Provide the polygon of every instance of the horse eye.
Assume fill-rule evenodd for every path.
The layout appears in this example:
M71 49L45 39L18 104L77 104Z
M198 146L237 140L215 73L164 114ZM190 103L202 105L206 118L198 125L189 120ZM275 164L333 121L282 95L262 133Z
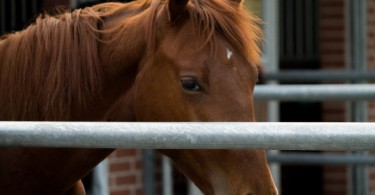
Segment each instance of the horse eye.
M202 89L202 88L194 77L182 77L180 81L183 88L188 91L201 91Z

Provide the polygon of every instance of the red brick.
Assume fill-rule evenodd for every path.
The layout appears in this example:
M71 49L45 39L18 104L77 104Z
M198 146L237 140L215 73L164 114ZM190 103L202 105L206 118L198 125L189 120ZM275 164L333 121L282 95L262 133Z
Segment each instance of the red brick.
M333 25L332 23L328 23L330 24L321 25L321 30L329 31L333 31L342 32L345 30L343 25Z
M119 157L125 157L132 156L136 156L137 152L136 149L120 149L116 151L116 156Z
M344 2L341 0L322 0L324 1L320 1L320 7L321 9L326 8L334 9L338 7L342 7L343 9L344 5Z
M347 183L346 174L343 174L344 177L339 179L340 178L334 179L324 179L325 185L338 186L345 186L349 183Z
M324 169L326 172L333 173L341 173L345 171L346 171L347 168L342 166L325 166Z
M143 161L137 161L135 165L135 169L140 170L143 168Z
M325 55L336 54L343 54L345 52L343 48L323 48L322 47L321 52L325 53Z
M143 195L143 190L141 189L137 189L135 194L138 195Z
M124 185L135 184L136 182L136 176L134 175L130 175L126 176L120 176L116 178L116 184L119 185Z
M112 190L111 195L131 195L132 193L131 192L133 191L129 190L120 190L122 191L117 191L113 192Z
M130 166L130 162L124 162L122 163L111 163L110 166L110 171L113 172L121 171L126 170L130 170L131 164Z

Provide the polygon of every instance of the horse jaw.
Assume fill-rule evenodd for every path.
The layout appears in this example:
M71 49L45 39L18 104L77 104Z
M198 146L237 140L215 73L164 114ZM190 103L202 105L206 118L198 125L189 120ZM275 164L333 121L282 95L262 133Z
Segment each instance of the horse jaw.
M171 158L177 168L193 181L202 192L207 195L255 195L259 194L264 195L277 195L278 193L277 189L274 184L271 174L266 162L265 154L264 150L182 150L158 150L163 154Z

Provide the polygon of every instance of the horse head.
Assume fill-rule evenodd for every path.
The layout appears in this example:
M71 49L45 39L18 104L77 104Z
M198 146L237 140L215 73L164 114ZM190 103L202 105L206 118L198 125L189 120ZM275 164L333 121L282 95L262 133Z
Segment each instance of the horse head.
M137 75L132 79L132 84L110 113L112 119L119 120L130 119L136 121L196 121L255 122L253 103L253 90L258 78L259 66L259 50L257 43L259 32L258 25L248 19L253 19L244 9L240 0L213 1L209 0L170 0L168 1L147 1L142 3L134 2L132 9L128 8L126 15L133 15L126 20L119 40L130 42L125 44L120 41L115 42L120 45L116 51L104 49L104 54L113 56L112 61L108 63L108 72L114 73L134 71ZM162 153L170 157L178 168L184 173L206 194L277 194L267 163L264 150L158 150ZM112 64L120 64L123 66L113 67ZM121 13L111 17L120 18Z

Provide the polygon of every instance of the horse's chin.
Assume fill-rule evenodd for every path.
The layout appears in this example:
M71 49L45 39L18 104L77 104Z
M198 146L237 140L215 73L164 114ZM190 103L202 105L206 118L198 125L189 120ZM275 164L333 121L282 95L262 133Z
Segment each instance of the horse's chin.
M277 195L278 193L266 162L265 151L261 150L178 150L159 150L162 154L169 156L175 164L186 176L190 178L201 191L206 195Z
M270 186L262 186L262 189L259 189L259 185L257 188L252 189L251 187L247 188L242 188L245 187L241 185L239 186L232 186L228 185L225 176L224 178L216 179L217 180L221 180L221 182L217 183L218 182L213 182L212 188L208 188L202 189L203 194L208 195L206 194L213 195L278 195L278 191L276 187L274 185ZM236 184L240 184L242 182L240 182Z
M203 194L208 195L206 194L213 195L278 195L278 191L277 188L271 188L269 192L266 193L249 191L239 192L236 189L235 191L228 189L224 189L221 187L218 188L214 188L213 191L214 192L210 191L210 193L203 192Z
M256 192L249 190L239 191L241 190L234 190L231 188L229 188L221 186L215 186L217 187L209 188L205 188L201 189L202 193L206 195L278 195L278 191L277 188L273 187L270 188L268 192Z

